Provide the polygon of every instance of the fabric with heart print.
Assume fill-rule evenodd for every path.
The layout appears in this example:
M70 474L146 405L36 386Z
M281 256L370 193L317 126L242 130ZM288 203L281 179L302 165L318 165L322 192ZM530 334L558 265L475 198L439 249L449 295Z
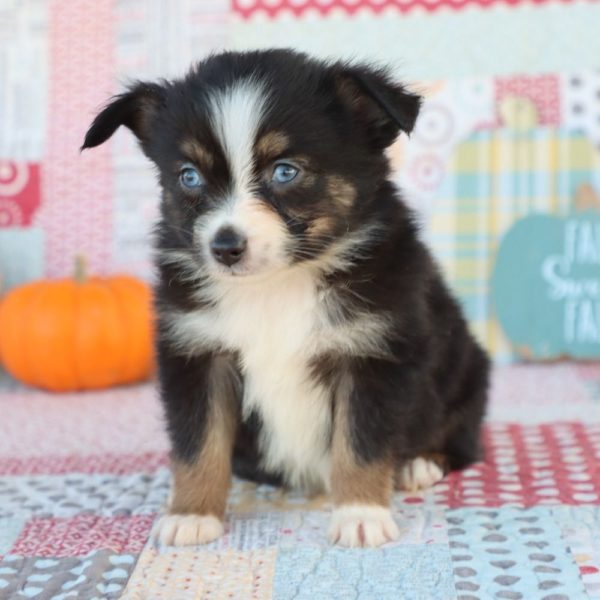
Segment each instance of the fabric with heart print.
M4 598L21 597L42 600L65 600L69 598L84 598L91 600L95 598L109 600L120 598L134 566L137 556L130 554L116 555L106 550L95 550L83 556L50 559L37 557L9 556L5 557L0 567L0 597Z

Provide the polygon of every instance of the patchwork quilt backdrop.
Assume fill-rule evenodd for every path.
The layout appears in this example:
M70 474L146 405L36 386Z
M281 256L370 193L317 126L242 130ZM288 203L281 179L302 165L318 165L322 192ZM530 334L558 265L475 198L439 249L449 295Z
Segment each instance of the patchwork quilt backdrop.
M600 191L600 3L586 0L185 0L5 0L0 3L0 278L3 290L37 277L70 275L76 254L85 254L91 270L101 273L128 271L150 279L148 234L157 213L157 193L152 170L127 132L118 132L111 144L80 156L78 149L95 110L130 79L181 75L190 63L215 49L293 46L319 55L384 60L427 98L415 133L389 150L396 177L423 223L423 230L462 303L475 332L501 366L495 372L492 406L485 432L486 461L449 478L425 494L396 495L393 510L402 531L399 541L380 550L344 550L328 546L325 535L330 507L324 498L305 498L237 481L232 490L225 537L206 547L161 550L147 540L152 524L165 502L169 484L165 441L154 385L53 397L0 379L0 598L173 598L450 599L472 600L489 598L562 600L600 597L600 371L596 365L506 366L516 358L496 319L490 295L490 276L501 237L521 217L537 213L563 216L581 208L597 208Z

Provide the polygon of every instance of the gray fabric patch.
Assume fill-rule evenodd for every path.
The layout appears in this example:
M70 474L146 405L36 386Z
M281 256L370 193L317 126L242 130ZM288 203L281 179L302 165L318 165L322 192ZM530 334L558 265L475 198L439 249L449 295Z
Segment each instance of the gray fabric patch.
M117 555L105 550L99 550L82 557L54 558L6 556L0 564L0 597L5 598L20 597L42 600L65 600L72 598L91 600L115 600L121 596L137 560L137 556L129 554Z
M23 518L47 518L52 517L65 518L84 513L102 516L125 516L156 513L161 511L166 501L170 484L170 476L167 468L162 468L151 474L139 473L124 475L102 474L82 474L15 476L4 479L0 478L0 518L14 517Z

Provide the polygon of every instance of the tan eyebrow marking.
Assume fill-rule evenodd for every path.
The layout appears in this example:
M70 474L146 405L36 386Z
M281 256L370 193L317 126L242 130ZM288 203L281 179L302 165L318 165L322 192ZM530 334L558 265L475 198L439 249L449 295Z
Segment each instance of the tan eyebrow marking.
M270 131L261 137L256 144L256 152L262 159L273 157L275 157L285 151L289 146L289 140L288 136L281 132L275 131Z
M191 160L197 163L197 164L206 168L211 168L214 163L214 157L204 146L195 140L189 139L183 142L180 147L181 151Z

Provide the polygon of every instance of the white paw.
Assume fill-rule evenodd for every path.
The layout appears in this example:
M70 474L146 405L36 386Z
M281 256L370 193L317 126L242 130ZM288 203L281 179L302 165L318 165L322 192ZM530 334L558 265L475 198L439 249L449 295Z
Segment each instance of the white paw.
M161 545L170 546L183 546L204 544L213 541L223 534L223 524L218 518L212 515L180 514L173 514L163 516L156 522L152 534L153 539Z
M333 511L329 535L331 542L346 547L377 547L388 542L396 540L399 535L399 530L391 515L390 510L386 507L374 505L353 504L340 506Z
M436 462L420 457L418 457L404 464L399 473L399 488L407 491L414 492L431 487L432 486L443 479L444 473L440 466Z

